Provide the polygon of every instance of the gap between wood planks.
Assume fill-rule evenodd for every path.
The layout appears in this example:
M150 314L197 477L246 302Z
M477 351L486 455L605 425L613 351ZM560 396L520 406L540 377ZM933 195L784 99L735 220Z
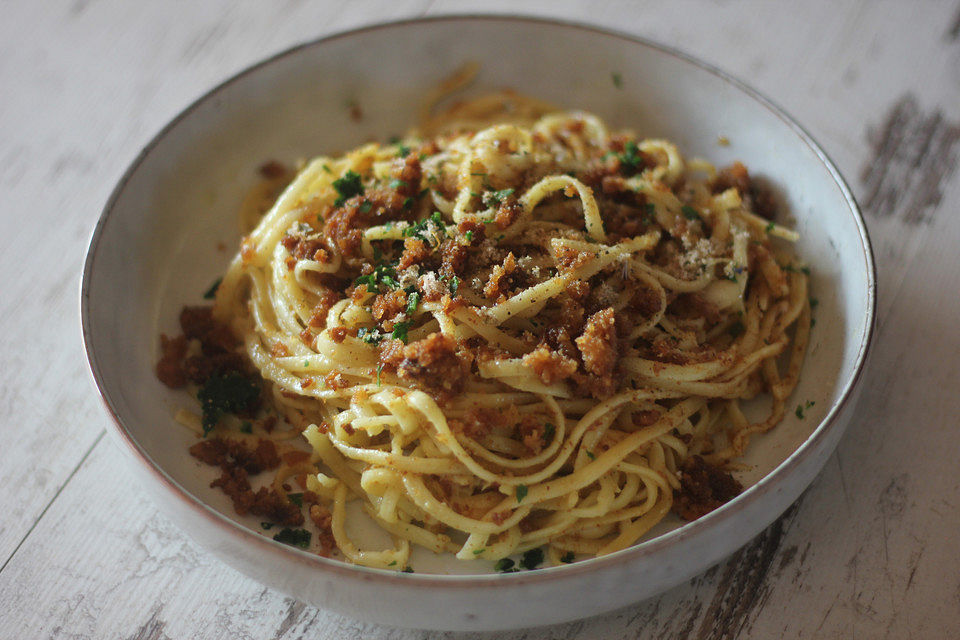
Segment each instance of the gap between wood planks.
M107 431L103 428L79 461L62 483L26 532L0 567L0 574L5 569L24 543L29 537L48 511L50 508L86 461L90 455L100 442Z

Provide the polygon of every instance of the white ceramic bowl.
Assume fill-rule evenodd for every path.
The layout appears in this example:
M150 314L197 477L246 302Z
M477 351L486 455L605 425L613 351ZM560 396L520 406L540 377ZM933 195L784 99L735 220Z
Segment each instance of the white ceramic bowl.
M875 274L867 233L850 191L823 152L795 122L757 93L715 69L659 45L584 26L513 17L449 17L373 26L309 43L262 62L218 86L182 112L150 142L125 173L106 206L91 241L81 287L83 335L94 381L115 423L114 435L165 512L199 543L236 568L307 603L363 619L400 626L445 629L499 629L561 622L613 609L650 596L696 575L737 549L779 516L814 478L838 442L851 413L874 324ZM473 93L507 86L563 106L596 112L616 126L628 126L644 136L676 140L684 154L704 156L719 165L738 159L782 189L801 236L796 251L813 266L812 291L819 301L809 354L795 399L817 401L803 421L793 416L750 446L745 493L692 524L663 524L649 540L621 552L568 566L491 576L487 564L417 556L413 575L362 568L308 554L266 538L233 513L226 498L207 487L211 475L185 453L192 436L173 422L171 413L190 399L168 391L153 376L159 332L174 330L178 308L194 301L224 267L237 240L235 210L258 165L268 159L291 159L347 149L371 138L383 139L408 129L425 92L465 60L482 63ZM349 105L355 102L363 109L362 121L351 120ZM720 134L730 139L729 147L716 144ZM611 81L614 72L623 79L619 88Z

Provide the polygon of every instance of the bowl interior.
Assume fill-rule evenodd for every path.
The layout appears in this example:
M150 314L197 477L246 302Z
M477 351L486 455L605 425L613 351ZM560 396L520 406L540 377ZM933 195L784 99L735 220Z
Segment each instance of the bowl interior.
M93 240L84 279L83 313L90 360L101 391L128 436L161 471L201 502L254 529L258 522L235 516L227 498L207 486L214 474L191 459L185 449L195 439L171 418L177 408L193 406L186 394L172 393L153 376L160 332L176 333L176 317L183 304L195 304L228 262L238 244L236 210L260 163L336 153L371 139L384 140L412 126L425 93L464 61L478 61L481 73L465 95L506 87L570 108L595 112L615 127L630 127L644 137L664 137L675 141L685 155L703 157L720 166L738 159L780 189L801 238L795 250L812 268L812 294L818 301L808 358L792 403L816 402L799 420L791 409L782 425L752 443L741 478L749 486L777 467L809 437L854 375L868 332L872 295L869 291L871 269L861 230L849 199L817 151L787 119L733 82L661 48L575 26L523 20L488 18L401 23L363 30L311 44L265 62L218 87L183 113L147 147L115 191ZM489 563L464 563L422 552L413 560L418 572L487 573ZM359 105L363 115L359 122L351 117L351 105ZM655 533L680 526L668 520ZM729 146L718 145L719 135L728 138ZM612 80L614 72L622 78L619 88Z

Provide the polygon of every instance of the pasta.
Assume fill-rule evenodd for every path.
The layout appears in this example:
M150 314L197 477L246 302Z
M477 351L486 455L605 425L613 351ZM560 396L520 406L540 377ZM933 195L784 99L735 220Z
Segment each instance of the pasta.
M734 497L740 487L729 474L753 437L780 423L800 370L811 324L806 269L773 241L797 239L794 232L769 220L771 204L740 163L719 171L704 160L686 159L669 140L641 140L630 132L610 132L602 119L584 112L562 112L512 93L502 93L459 104L393 144L368 143L339 157L317 157L292 174L273 164L241 216L248 227L239 252L218 286L212 315L194 311L181 342L165 339L161 378L184 377L200 384L204 418L182 411L181 420L211 434L193 453L225 470L218 482L240 508L284 525L302 523L319 536L284 540L373 567L408 567L412 545L455 554L458 559L496 561L539 548L552 564L632 546L672 511L690 520ZM393 546L371 549L350 538L348 503L354 501L392 538ZM742 401L760 396L770 405L765 419L751 423L741 409ZM241 401L218 406L209 383L252 392ZM274 468L272 483L254 493L246 477ZM301 431L310 446L309 455L296 449Z

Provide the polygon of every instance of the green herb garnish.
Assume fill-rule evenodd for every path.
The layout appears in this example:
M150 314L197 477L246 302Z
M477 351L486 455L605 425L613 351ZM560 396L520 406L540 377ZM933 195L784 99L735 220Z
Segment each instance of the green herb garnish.
M528 493L528 487L522 484L516 485L516 498L518 502L522 502Z
M409 320L395 323L391 336L394 339L400 339L405 345L408 341L408 337L407 332L412 323Z
M624 147L624 152L617 155L623 167L634 172L643 167L643 157L640 153L636 142L631 140L626 143Z
M384 336L378 328L370 329L363 327L358 330L357 337L365 343L376 345L382 340Z
M699 213L693 207L689 205L684 205L681 207L681 211L685 218L689 220L695 220L700 219Z
M339 195L338 199L334 203L335 206L341 206L348 198L363 194L364 190L361 181L361 176L352 170L348 170L342 177L333 181L333 185Z
M419 293L415 291L415 292L408 294L407 305L405 311L406 315L413 315L416 311L419 305L421 297Z
M502 558L496 562L494 566L495 570L502 573L512 572L516 571L515 566L515 562L510 558Z
M273 540L286 544L299 547L305 549L309 547L312 535L310 531L303 529L295 529L285 528L273 536Z
M544 561L544 553L542 548L537 548L526 551L521 557L520 567L529 570L535 569Z
M622 83L623 83L621 74L617 72L611 72L611 78L614 85L617 89L622 88Z
M217 278L203 295L203 299L214 299L218 288L222 281L222 276L221 278Z
M815 401L808 401L804 404L798 404L795 410L795 415L800 419L804 419L805 415L805 411L815 405Z
M198 399L201 403L203 416L202 421L204 437L215 427L223 414L236 413L246 410L259 398L261 389L259 383L235 371L224 373L215 373L205 382L198 392Z

